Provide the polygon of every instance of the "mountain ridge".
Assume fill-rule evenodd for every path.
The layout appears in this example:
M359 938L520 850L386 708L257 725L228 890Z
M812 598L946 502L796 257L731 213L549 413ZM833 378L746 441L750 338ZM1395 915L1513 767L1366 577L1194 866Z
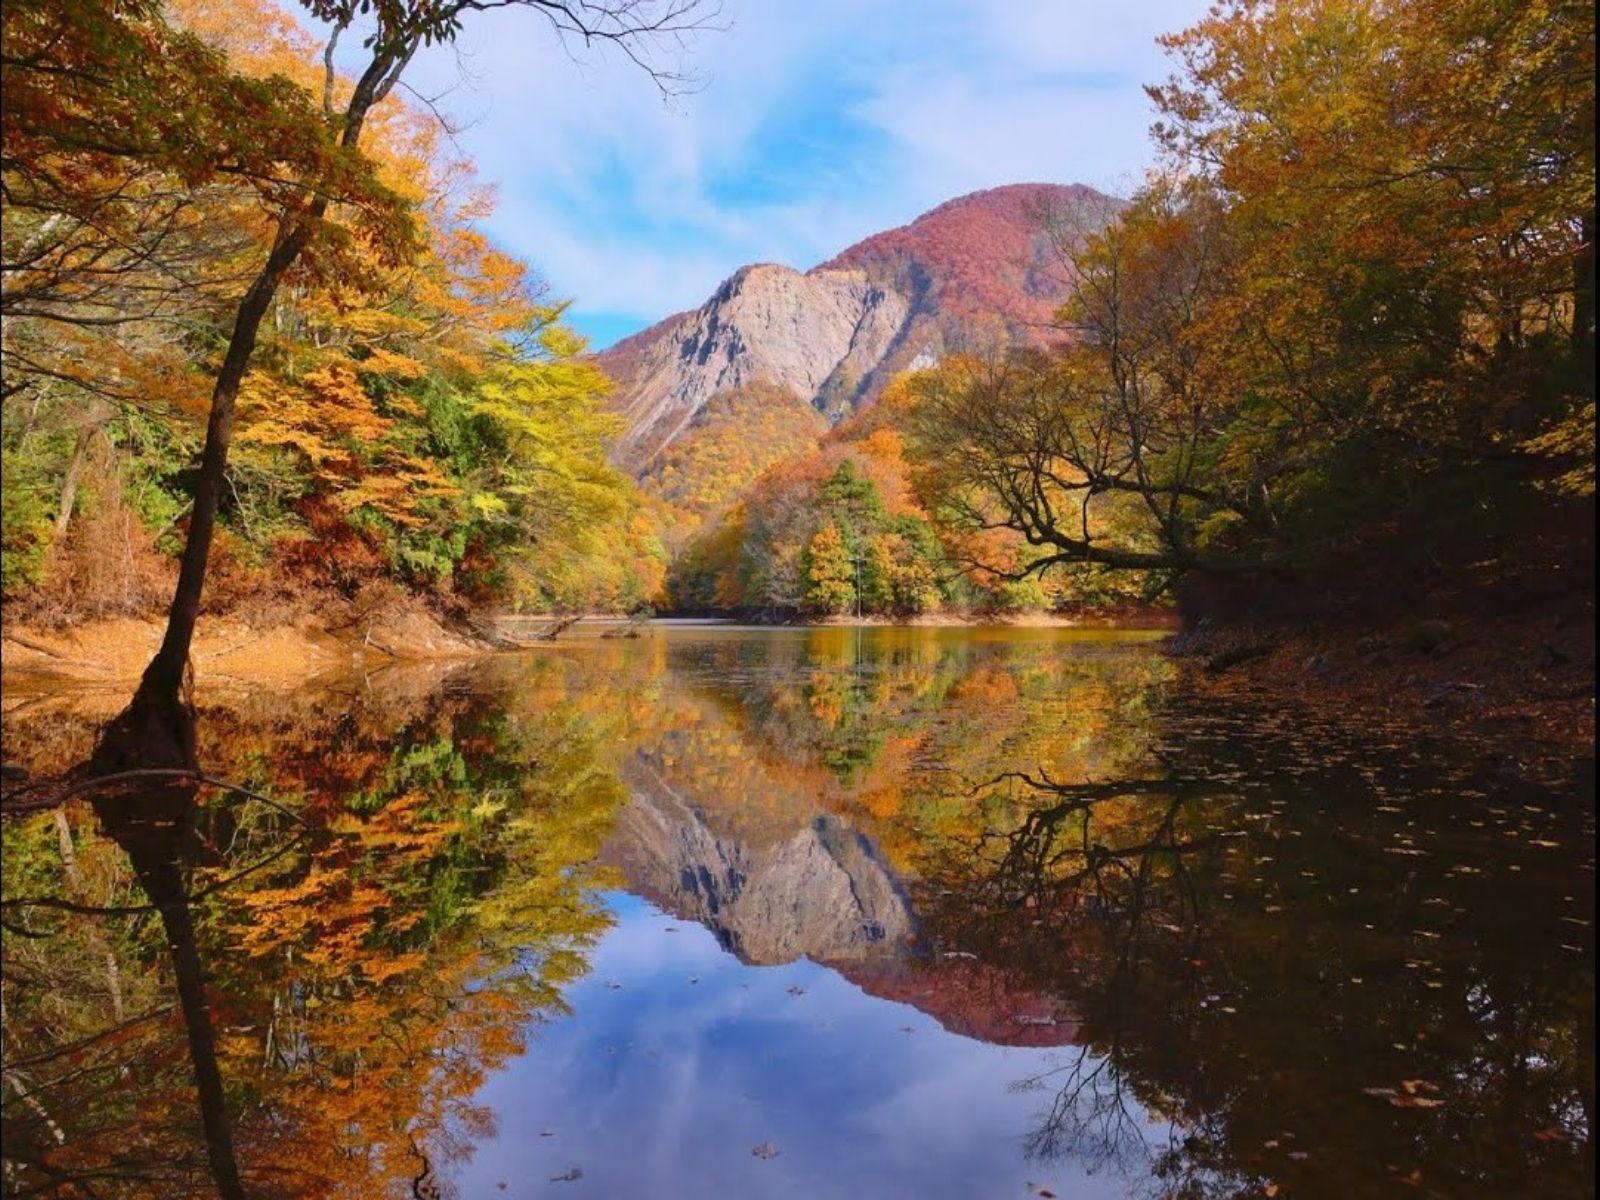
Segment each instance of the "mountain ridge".
M1121 202L1081 184L1009 184L952 198L896 228L869 235L806 271L769 261L744 265L728 277L699 308L676 313L598 353L597 362L619 385L612 404L626 423L618 458L637 471L692 426L714 396L761 383L789 390L834 422L875 398L894 374L976 341L1051 339L1050 318L1067 292L1071 269L1050 231L1051 215L1071 211L1078 227L1095 228L1116 213Z

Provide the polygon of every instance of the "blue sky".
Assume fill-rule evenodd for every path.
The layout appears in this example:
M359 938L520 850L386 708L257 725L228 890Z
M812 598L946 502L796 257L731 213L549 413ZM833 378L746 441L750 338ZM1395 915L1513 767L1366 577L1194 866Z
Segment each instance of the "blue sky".
M903 223L945 199L984 187L1023 181L1082 182L1125 194L1152 160L1146 131L1153 116L1140 85L1163 78L1169 68L1154 38L1199 19L1204 0L754 0L724 0L720 29L696 36L685 57L700 79L694 92L665 101L644 74L619 54L576 48L568 57L537 13L509 10L469 15L458 46L426 52L408 70L408 82L466 124L457 139L500 195L491 235L537 267L555 295L573 299L572 321L602 346L671 312L700 304L720 280L746 261L780 261L805 269L872 232Z

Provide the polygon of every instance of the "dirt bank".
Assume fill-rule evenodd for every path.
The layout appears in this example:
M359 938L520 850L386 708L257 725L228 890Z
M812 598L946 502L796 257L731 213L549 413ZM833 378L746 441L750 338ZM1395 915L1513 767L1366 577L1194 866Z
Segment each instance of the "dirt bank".
M1420 728L1463 734L1485 747L1513 773L1563 773L1595 753L1595 639L1592 607L1575 602L1547 612L1506 615L1456 614L1448 618L1411 618L1380 625L1254 623L1225 625L1207 621L1170 639L1168 650L1193 664L1202 686L1229 687L1244 684L1323 704L1342 706L1354 716L1375 712L1403 718Z
M198 686L206 688L234 685L292 685L328 673L398 661L463 658L493 649L488 641L450 626L423 606L400 598L374 604L327 602L314 611L266 623L235 614L201 618L191 656ZM122 617L93 621L58 629L6 620L0 638L5 685L8 690L62 683L132 685L155 652L165 627L159 618Z

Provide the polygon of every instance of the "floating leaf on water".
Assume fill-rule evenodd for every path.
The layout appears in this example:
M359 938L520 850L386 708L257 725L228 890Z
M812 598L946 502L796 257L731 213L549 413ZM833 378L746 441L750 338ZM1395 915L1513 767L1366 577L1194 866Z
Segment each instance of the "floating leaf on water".
M1446 1103L1441 1099L1409 1095L1397 1095L1389 1097L1389 1104L1399 1108L1436 1108L1443 1107Z

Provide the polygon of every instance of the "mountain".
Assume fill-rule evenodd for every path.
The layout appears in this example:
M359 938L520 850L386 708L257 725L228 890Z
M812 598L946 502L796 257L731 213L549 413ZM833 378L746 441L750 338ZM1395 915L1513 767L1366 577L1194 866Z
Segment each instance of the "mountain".
M715 830L704 815L651 772L629 771L634 798L622 811L601 859L621 868L631 888L680 917L696 920L712 931L722 945L748 963L777 964L805 956L818 960L859 960L906 943L912 935L913 919L897 881L865 840L838 817L823 814L767 844Z
M723 828L639 761L624 770L633 792L601 854L602 861L620 870L630 889L678 918L696 921L712 932L722 946L744 963L775 966L804 957L834 970L869 994L915 1007L950 1032L998 1045L1054 1046L1078 1043L1082 1029L1069 1005L961 952L916 954L916 919L900 882L867 838L838 816L823 813L788 830L753 840Z
M944 203L905 226L869 237L807 272L767 262L743 267L722 284L700 309L673 315L598 355L599 363L618 384L616 405L627 423L620 449L624 463L641 470L696 422L714 396L760 384L787 391L834 422L876 396L895 373L962 347L1000 338L1043 341L1052 336L1049 322L1070 281L1070 265L1063 260L1051 230L1097 228L1117 212L1120 202L1082 185L1018 184L977 192Z

